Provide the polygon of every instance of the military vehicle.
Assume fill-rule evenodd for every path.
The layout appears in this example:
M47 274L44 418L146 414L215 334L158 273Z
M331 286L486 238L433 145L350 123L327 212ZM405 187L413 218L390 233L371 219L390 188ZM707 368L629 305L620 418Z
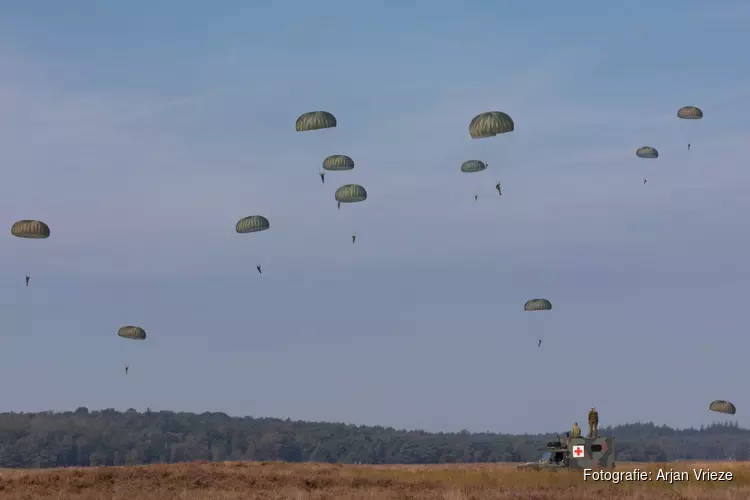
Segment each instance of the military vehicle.
M538 461L521 464L516 467L520 469L541 470L577 470L615 467L615 439L606 437L587 438L579 437L566 437L547 443L548 451L544 452Z

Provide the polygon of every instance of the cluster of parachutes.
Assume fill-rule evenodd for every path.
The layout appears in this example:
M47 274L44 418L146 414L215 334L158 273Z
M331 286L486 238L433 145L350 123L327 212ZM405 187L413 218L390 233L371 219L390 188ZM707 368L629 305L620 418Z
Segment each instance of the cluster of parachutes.
M469 134L472 139L483 139L513 132L515 128L514 120L506 113L499 111L488 111L476 115L469 124ZM325 111L312 111L300 115L296 121L296 132L307 132L337 127L337 120L332 113ZM45 222L37 220L20 220L12 225L11 234L16 237L28 239L47 239L50 235L50 228ZM343 184L335 191L334 197L339 209L342 203L357 203L365 201L368 196L366 189L358 184ZM271 226L268 218L262 215L250 215L239 219L234 227L237 234L251 234L268 230ZM326 157L322 163L323 170L329 172L354 170L355 163L352 158L343 154L335 154ZM118 329L117 336L132 340L145 340L147 336L146 331L138 326L128 325ZM527 301L524 305L525 312L551 311L552 303L544 298L535 298ZM703 118L703 110L694 106L684 106L677 111L677 118L684 120L695 120ZM486 170L488 165L484 160L467 160L461 164L461 173L478 173ZM736 408L733 403L723 400L715 400L708 405L711 411L735 415ZM654 159L659 157L659 151L653 146L641 146L636 151L637 158ZM325 172L320 172L321 180L325 183ZM499 180L495 188L500 192ZM29 274L25 280L28 287ZM538 341L538 347L542 342L541 337ZM261 265L256 268L261 272Z
M703 111L699 108L695 106L683 106L677 112L677 118L681 120L699 120L703 118ZM636 156L645 159L655 159L659 158L659 152L654 146L641 146L636 151ZM690 140L688 140L687 146L689 151L691 146ZM644 177L644 185L648 179Z
M683 106L677 112L677 117L681 120L699 120L703 118L704 114L702 110L695 106ZM709 404L709 409L716 412L728 414L736 414L736 408L734 404L728 401L722 400L715 400ZM641 146L636 151L636 156L640 158L649 159L655 159L659 158L659 152L655 147L649 146ZM691 145L688 141L688 151ZM644 185L646 180L644 177Z
M473 118L469 125L469 134L472 139L479 139L495 137L500 134L506 134L514 131L515 127L513 119L506 113L499 111L483 112ZM679 120L697 120L702 119L704 115L702 110L695 106L683 106L676 112ZM551 311L552 305L549 300L541 298L528 300L524 305L524 311ZM478 173L486 170L488 165L484 160L467 160L461 164L461 173ZM710 410L733 415L736 411L735 405L730 402L722 400L715 400L710 405ZM654 146L641 146L636 151L637 157L647 159L655 159L659 157L659 151ZM543 343L541 337L538 341L538 347ZM499 180L496 187L500 193L500 185ZM688 141L688 151L691 145Z
M297 118L296 123L296 132L306 132L325 129L337 128L337 121L335 117L332 113L325 111L313 111L304 113ZM346 184L338 188L335 193L334 197L338 204L345 203L358 203L366 200L368 195L364 187L357 184ZM323 169L327 171L346 171L354 169L354 162L352 158L346 155L340 154L337 154L326 157L323 161Z
M296 119L296 132L307 132L335 128L337 127L337 120L332 113L325 111L314 111L304 113ZM339 187L334 194L334 198L340 209L341 203L358 203L366 200L369 195L363 186L356 184L346 184ZM235 231L239 234L249 234L268 230L271 226L268 218L262 215L252 215L241 218L236 224ZM334 154L325 158L322 164L323 170L332 172L353 170L355 165L352 158L343 154ZM324 182L326 172L321 172L321 178ZM257 271L261 273L261 265L256 265Z
M478 114L474 117L469 124L469 134L472 139L483 139L495 137L502 134L506 134L514 131L515 126L512 118L508 114L501 111L489 111ZM460 169L462 173L476 173L485 171L489 165L486 161L473 159L469 160L463 162ZM495 187L500 195L501 194L500 183L498 180ZM475 202L478 198L478 194L474 194Z

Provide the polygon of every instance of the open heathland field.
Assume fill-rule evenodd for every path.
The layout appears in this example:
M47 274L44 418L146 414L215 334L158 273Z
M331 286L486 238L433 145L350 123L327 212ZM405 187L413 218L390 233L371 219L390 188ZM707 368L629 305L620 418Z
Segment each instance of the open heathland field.
M750 463L724 462L645 464L628 463L618 464L616 471L625 472L640 469L651 473L651 480L622 482L584 480L582 472L540 472L515 470L515 464L479 464L387 466L234 462L217 463L190 463L162 465L32 470L0 470L0 498L7 500L31 499L36 500L57 499L100 500L110 499L135 500L157 499L214 500L262 499L267 500L393 500L397 499L424 500L430 499L461 500L538 499L542 500L651 499L717 500L750 498ZM730 481L696 480L693 469L732 473ZM659 469L666 471L687 471L690 479L672 482L656 479Z

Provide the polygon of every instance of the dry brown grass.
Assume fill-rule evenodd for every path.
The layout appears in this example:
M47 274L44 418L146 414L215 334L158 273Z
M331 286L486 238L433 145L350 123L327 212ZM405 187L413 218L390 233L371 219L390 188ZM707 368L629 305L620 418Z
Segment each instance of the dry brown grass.
M618 464L617 471L627 471L639 467L644 470L690 470L702 467L717 471L731 471L735 478L730 482L706 482L694 480L671 484L661 481L611 483L584 481L581 472L547 472L519 471L512 465L381 466L229 462L95 468L78 468L35 470L0 470L0 500L37 500L56 499L101 500L109 499L136 500L154 499L217 500L261 499L266 500L407 500L488 500L511 499L525 500L664 499L704 500L750 499L750 464L726 462L650 464Z

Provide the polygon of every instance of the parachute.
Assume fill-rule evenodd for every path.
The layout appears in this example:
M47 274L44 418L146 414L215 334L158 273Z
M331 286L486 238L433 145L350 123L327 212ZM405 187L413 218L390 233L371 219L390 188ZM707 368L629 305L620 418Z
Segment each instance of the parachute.
M478 114L471 121L469 125L469 133L472 139L486 138L493 137L499 134L511 132L514 130L514 122L508 114L498 111L491 111Z
M336 201L343 203L354 203L361 202L367 199L368 195L364 187L356 184L347 184L349 185L344 185L337 189L335 196Z
M118 336L126 339L135 340L145 340L147 337L146 331L142 328L137 326L127 325L129 326L123 326L118 329L117 334ZM125 369L126 375L128 371L128 365L126 362Z
M296 131L300 132L303 131L309 131L337 127L337 120L331 113L324 111L314 111L305 113L299 116L296 121Z
M50 235L50 227L45 223L38 220L19 220L12 225L11 230L11 234L16 237L29 240L40 239L47 239ZM27 269L31 268L35 268L37 264L36 260L37 256L31 256L35 253L30 248L24 252L24 258ZM30 274L28 270L26 271L25 281L27 288L29 284Z
M710 403L709 408L712 411L729 414L736 414L736 408L734 404L728 401L722 400L716 400Z
M688 151L690 148L690 144L695 140L696 130L693 128L695 124L689 122L696 120L701 120L703 117L703 112L700 108L693 106L684 106L677 111L677 116L680 122L679 126L682 139L688 143Z
M469 134L472 139L478 139L494 137L500 134L507 134L514 131L515 127L513 119L506 113L499 111L491 111L478 114L471 121L469 125ZM502 155L500 165L510 165L516 163L512 158L515 148L509 144L504 144L502 153L495 150L495 141L487 141L487 143L481 143L477 149L478 156L486 158L492 158L493 163L498 158L498 154ZM511 144L514 142L511 135ZM509 141L506 138L503 142ZM477 196L475 192L475 201ZM476 170L468 170L471 172Z
M694 120L703 118L703 111L699 108L695 106L684 106L677 111L677 117L681 119L690 119Z
M734 404L728 401L722 400L715 400L709 404L709 409L713 411L730 414L736 414L736 408Z
M337 121L333 114L326 111L313 111L304 113L297 118L296 123L296 132L310 131L337 127ZM330 151L333 144L322 144L322 142L316 146L320 148L324 151ZM332 139L331 134L321 134L327 143ZM325 172L319 170L318 174L323 182L325 181ZM314 133L313 137L316 143L321 142L321 137ZM316 154L312 156L318 156ZM352 166L353 169L353 161Z
M461 167L461 171L465 173L471 173L483 171L488 167L484 162L477 160L469 160L462 163Z
M255 233L264 231L270 229L270 223L268 219L261 215L251 215L253 216L248 216L241 219L237 222L235 227L236 233L241 234ZM259 273L261 273L260 264L255 263ZM256 244L256 251L258 250ZM258 253L264 253L263 251Z
M551 310L552 306L551 302L546 299L540 298L532 299L527 301L524 305L524 311L532 311Z
M147 335L144 329L140 327L136 326L124 326L118 329L117 335L124 338L136 340L145 340Z
M338 188L335 193L335 198L338 203L338 207L340 210L341 203L358 203L366 200L368 196L367 192L364 187L356 184L347 184ZM356 236L356 230L352 234L352 243L354 243Z
M659 153L655 148L648 146L637 148L636 155L641 158L654 159L659 157Z
M237 222L235 228L237 233L242 234L257 232L266 230L270 228L270 222L266 217L259 215L254 215L252 216L244 217Z
M351 157L344 155L331 155L326 158L323 162L323 169L330 171L339 171L352 170L354 167L354 162Z
M542 298L536 298L527 301L524 305L524 311L544 311L551 310L552 306L551 302L546 299ZM538 346L541 346L542 341L545 336L541 329L537 334Z
M461 167L461 171L465 173L474 173L483 171L487 169L487 164L479 160L469 160L462 163ZM476 202L478 195L476 191L480 188L481 184L477 183L474 187L475 192L474 196Z
M50 237L50 228L46 223L36 220L20 220L13 224L11 231L12 235L20 238L37 239L44 239Z

